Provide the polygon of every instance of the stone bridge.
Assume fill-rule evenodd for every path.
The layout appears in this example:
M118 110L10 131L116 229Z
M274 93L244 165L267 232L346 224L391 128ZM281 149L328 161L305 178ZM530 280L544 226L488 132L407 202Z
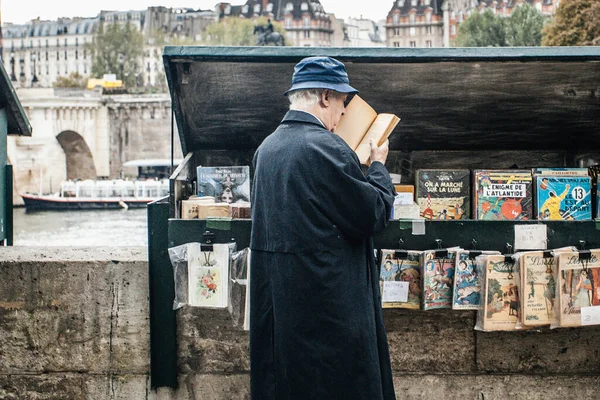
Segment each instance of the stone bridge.
M117 178L123 176L136 177L136 169L123 169L123 163L132 159L170 158L170 138L171 117L170 98L168 94L148 95L103 95L97 92L85 90L35 89L18 89L17 94L33 128L32 137L8 137L8 158L13 167L14 204L23 204L18 193L58 193L62 181L69 179ZM180 159L181 153L177 132L175 142L175 157Z

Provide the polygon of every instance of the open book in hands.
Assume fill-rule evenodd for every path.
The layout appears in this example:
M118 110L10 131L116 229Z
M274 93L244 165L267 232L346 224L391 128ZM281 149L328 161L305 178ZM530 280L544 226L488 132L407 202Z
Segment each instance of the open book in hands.
M339 135L357 154L361 163L369 166L371 150L369 140L372 138L378 147L382 145L387 139L400 120L396 115L383 113L379 114L367 103L357 95L352 98L334 132Z

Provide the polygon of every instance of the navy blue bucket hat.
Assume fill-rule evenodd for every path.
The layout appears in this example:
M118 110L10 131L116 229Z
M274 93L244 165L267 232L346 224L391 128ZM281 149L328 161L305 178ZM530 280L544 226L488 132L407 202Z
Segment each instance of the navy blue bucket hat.
M292 87L283 94L286 95L292 91L303 89L330 89L342 93L355 94L359 92L349 84L349 79L344 64L332 57L311 57L305 58L296 64L292 80Z

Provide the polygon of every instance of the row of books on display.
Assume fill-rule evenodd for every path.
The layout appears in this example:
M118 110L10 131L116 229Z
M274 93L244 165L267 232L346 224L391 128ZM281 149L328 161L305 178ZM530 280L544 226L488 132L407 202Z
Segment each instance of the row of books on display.
M394 219L409 218L423 218L433 220L454 220L471 218L477 220L508 220L519 221L536 219L541 220L590 220L599 216L597 189L598 177L594 168L540 168L532 170L479 170L423 169L415 171L415 185L396 185L397 194ZM596 203L595 213L593 209L594 199Z
M475 329L485 331L512 331L542 328L577 327L589 325L600 325L600 250L580 251L570 247L560 249L522 252L510 255L503 255L495 251L473 251L456 248L421 251L399 250L381 250L380 255L381 264L380 281L383 308L401 308L419 310L446 309L477 311L477 323Z
M181 201L181 219L232 218L250 218L250 171L249 166L230 166L208 167L198 166L197 171L197 193Z

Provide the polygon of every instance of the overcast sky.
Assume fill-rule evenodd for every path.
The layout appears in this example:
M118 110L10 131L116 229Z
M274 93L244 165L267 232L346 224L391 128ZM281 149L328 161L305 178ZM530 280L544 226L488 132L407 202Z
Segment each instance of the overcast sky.
M60 17L72 17L76 16L89 17L94 17L102 10L143 10L150 6L162 5L168 7L187 7L197 9L212 9L218 1L210 0L114 0L89 1L83 0L78 1L64 0L3 0L1 4L1 13L2 22L9 22L21 24L38 17L48 20L54 20ZM361 16L377 21L386 17L393 4L393 0L372 0L368 1L348 0L320 0L326 12L333 13L338 17L344 18ZM236 5L244 4L245 0L230 0L231 4Z

